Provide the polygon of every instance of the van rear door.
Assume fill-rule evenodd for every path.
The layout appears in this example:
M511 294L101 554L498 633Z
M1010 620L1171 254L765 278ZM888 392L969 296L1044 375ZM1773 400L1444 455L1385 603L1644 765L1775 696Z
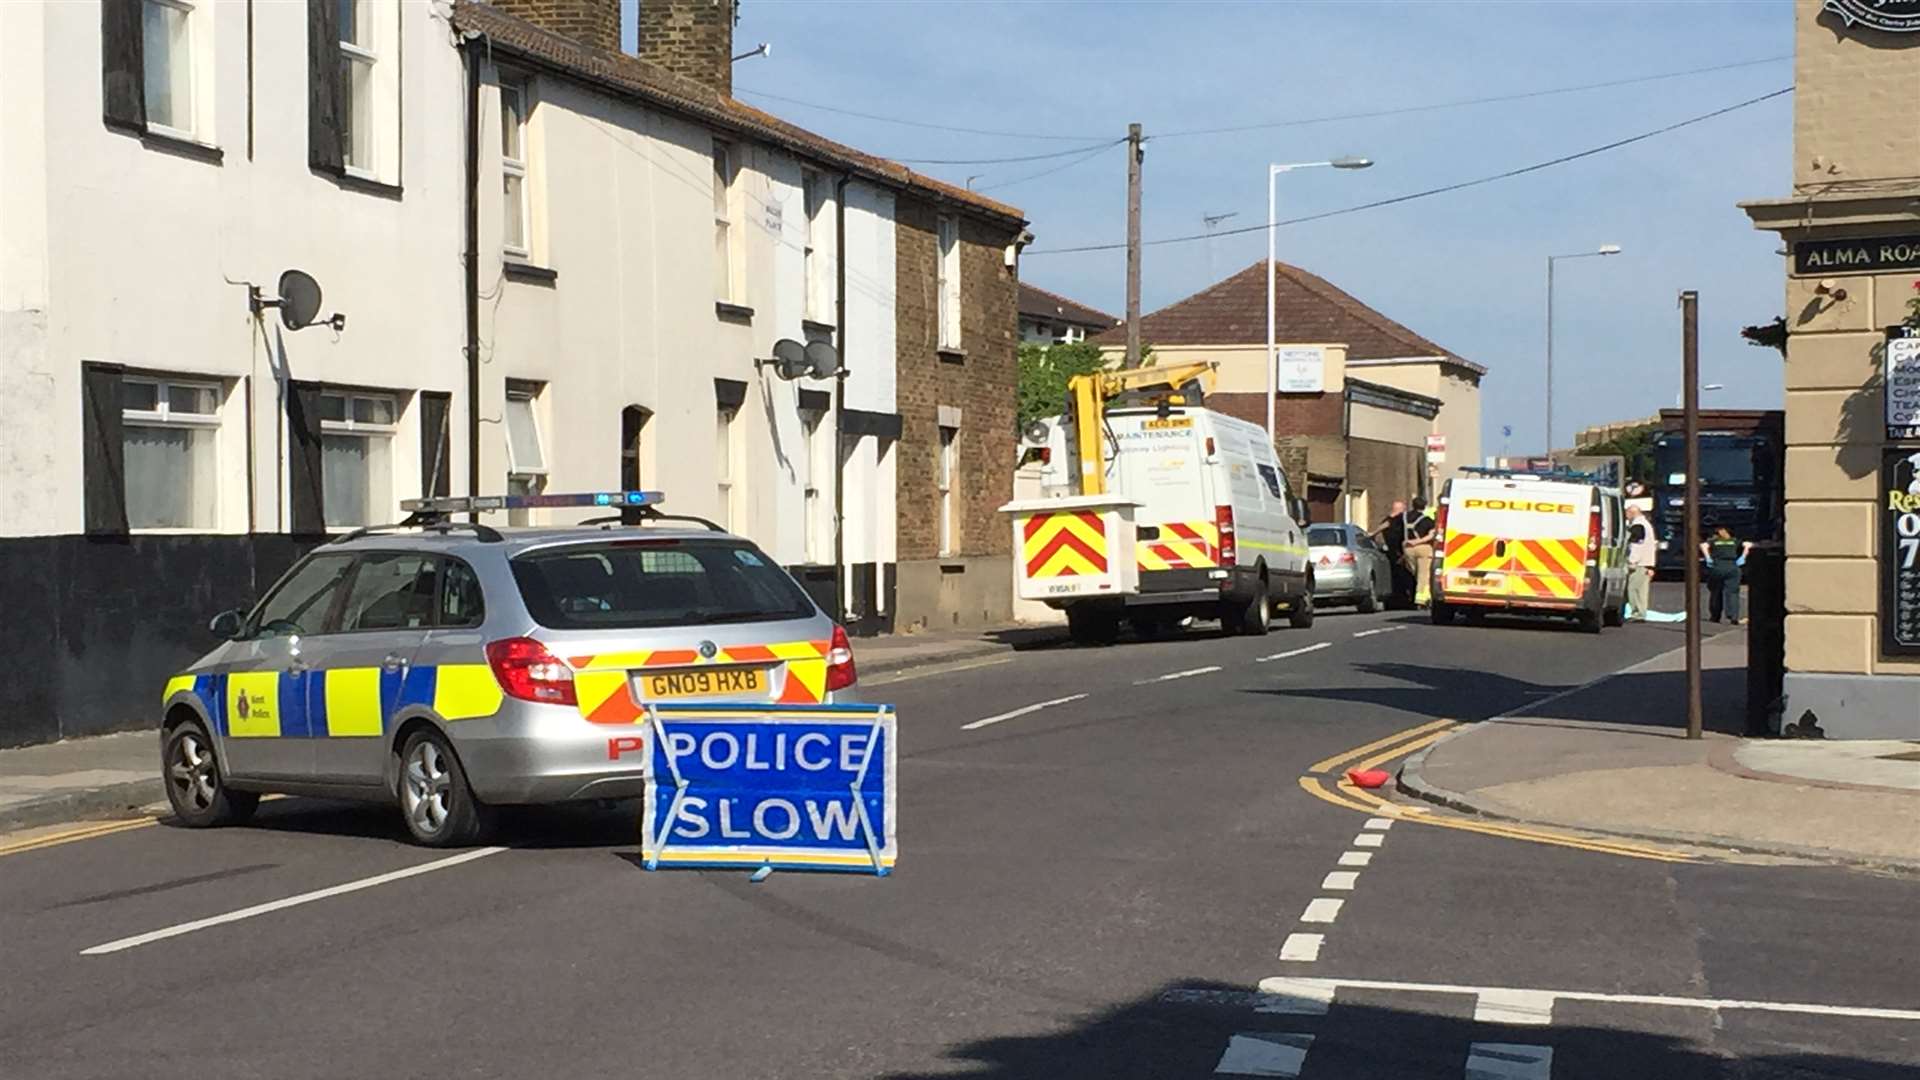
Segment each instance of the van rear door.
M1209 568L1217 564L1218 539L1201 428L1194 413L1176 408L1163 418L1154 411L1109 414L1109 426L1118 445L1111 488L1144 504L1135 512L1139 534L1136 546L1137 564L1142 571Z
M1450 492L1446 546L1442 561L1443 590L1448 594L1502 598L1516 604L1578 601L1586 586L1587 533L1592 509L1593 489L1575 485L1517 481L1479 481L1463 484L1456 480Z

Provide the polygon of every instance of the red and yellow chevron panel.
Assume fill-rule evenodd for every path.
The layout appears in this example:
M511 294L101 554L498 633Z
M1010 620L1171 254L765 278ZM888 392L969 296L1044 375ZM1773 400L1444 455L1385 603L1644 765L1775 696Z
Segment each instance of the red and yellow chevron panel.
M1101 516L1092 511L1063 511L1035 514L1026 520L1022 529L1025 575L1032 579L1105 574L1108 570L1105 532Z
M1136 542L1136 561L1140 570L1157 570L1191 568L1210 568L1218 565L1218 525L1211 521L1161 522L1158 537L1153 540L1141 540Z
M1476 570L1502 572L1507 594L1520 599L1576 600L1583 595L1586 579L1586 541L1579 539L1512 539L1455 532L1447 537L1441 565L1445 574Z
M826 700L825 686L831 642L801 641L763 645L737 645L717 649L710 659L691 649L644 650L568 657L567 663L575 670L574 683L580 711L585 718L597 724L631 725L644 719L641 704L635 698L629 684L630 671L674 667L785 663L786 681L776 701L783 704L820 704Z

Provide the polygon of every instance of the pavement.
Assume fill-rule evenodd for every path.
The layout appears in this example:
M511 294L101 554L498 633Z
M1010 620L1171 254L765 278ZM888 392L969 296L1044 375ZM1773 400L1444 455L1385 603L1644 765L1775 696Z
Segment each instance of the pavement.
M147 730L81 738L28 747L0 749L0 832L78 821L124 817L164 801L165 795L158 771L157 732ZM965 664L1026 649L1043 648L1065 641L1064 627L1005 626L983 630L930 632L855 639L856 664L864 681Z
M1409 759L1399 774L1401 790L1430 802L1493 818L1627 837L1720 847L1798 859L1920 869L1920 742L1743 739L1731 733L1743 730L1746 633L1738 630L1713 637L1703 645L1704 738L1684 738L1684 651L1676 649L1603 681L1508 715L1461 728Z
M781 871L757 884L738 871L647 871L637 864L632 808L527 809L508 814L491 846L450 853L412 847L394 809L295 797L265 802L249 826L195 831L150 818L0 838L0 943L13 979L0 979L0 1075L57 1078L404 1075L1042 1080L1168 1080L1260 1075L1320 1080L1913 1079L1920 1075L1920 924L1913 919L1920 877L1504 823L1338 782L1363 761L1388 768L1461 725L1514 714L1673 649L1672 629L1637 625L1591 637L1562 626L1489 620L1484 627L1433 627L1415 615L1323 613L1313 627L1253 639L1197 630L1166 641L1019 649L866 676L862 688L899 710L899 864L887 878Z

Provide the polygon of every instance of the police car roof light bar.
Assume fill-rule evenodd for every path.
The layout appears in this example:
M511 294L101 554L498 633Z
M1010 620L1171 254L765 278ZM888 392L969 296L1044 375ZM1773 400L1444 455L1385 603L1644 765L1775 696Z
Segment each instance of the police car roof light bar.
M401 508L418 517L424 518L459 513L474 513L505 510L583 508L635 508L656 506L664 502L664 493L656 491L601 492L524 495L454 496L407 499L400 503Z
M1497 478L1534 479L1603 484L1610 482L1598 474L1573 470L1565 466L1558 466L1548 469L1535 469L1464 466L1458 471L1474 475Z

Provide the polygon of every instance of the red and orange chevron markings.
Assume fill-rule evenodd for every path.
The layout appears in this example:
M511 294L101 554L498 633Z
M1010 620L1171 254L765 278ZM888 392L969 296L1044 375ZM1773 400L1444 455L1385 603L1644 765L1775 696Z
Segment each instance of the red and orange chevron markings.
M1028 578L1039 578L1105 574L1108 570L1104 524L1099 514L1087 510L1036 514L1027 520L1023 529L1023 557Z

